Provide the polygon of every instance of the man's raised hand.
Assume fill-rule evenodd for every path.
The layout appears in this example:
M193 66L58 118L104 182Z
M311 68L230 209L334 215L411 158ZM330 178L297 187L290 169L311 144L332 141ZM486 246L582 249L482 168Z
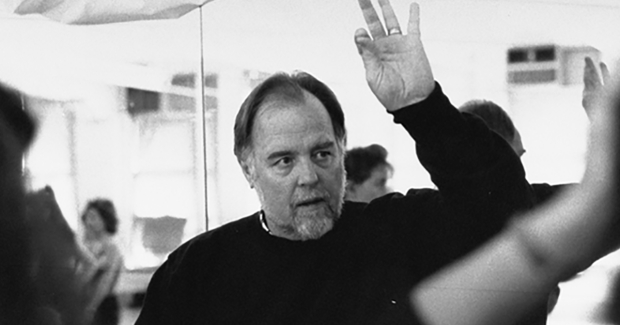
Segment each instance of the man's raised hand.
M355 32L355 41L366 70L366 78L371 90L388 111L394 111L408 105L422 101L434 90L434 77L420 38L419 17L419 5L413 2L410 6L410 16L406 34L402 33L396 16L388 0L379 0L385 23L385 28L370 0L358 0L370 32L361 28Z

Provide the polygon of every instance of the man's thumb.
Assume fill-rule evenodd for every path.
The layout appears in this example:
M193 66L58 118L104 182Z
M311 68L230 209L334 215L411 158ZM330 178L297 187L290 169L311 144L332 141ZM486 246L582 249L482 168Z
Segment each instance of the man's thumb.
M358 53L363 57L368 54L368 48L372 41L371 37L365 29L359 28L361 29L356 30L354 38L355 43L358 50Z

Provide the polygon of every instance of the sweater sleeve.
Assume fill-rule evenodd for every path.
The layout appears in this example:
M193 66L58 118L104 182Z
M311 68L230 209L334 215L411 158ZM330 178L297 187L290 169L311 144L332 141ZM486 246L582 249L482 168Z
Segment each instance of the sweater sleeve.
M405 107L393 113L394 121L402 125L416 142L416 152L421 163L430 174L442 197L449 207L457 211L457 215L474 217L478 220L502 224L517 211L529 208L533 205L533 195L530 187L525 178L525 172L519 158L505 140L495 133L489 130L482 120L470 114L459 112L443 93L440 85L436 82L434 91L422 102Z
M545 183L534 183L536 184L531 184L534 194L536 202L534 203L537 205L543 204L556 197L560 193L578 184L576 183L570 183L564 184L552 185Z

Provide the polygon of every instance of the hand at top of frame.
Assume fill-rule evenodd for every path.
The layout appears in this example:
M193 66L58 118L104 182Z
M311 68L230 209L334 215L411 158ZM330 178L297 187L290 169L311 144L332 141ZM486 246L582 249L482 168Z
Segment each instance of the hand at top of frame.
M405 106L419 102L425 99L434 90L434 77L420 38L419 19L419 5L413 2L410 6L410 16L406 35L402 32L389 0L379 0L385 22L385 29L370 0L358 0L370 32L360 28L355 33L355 42L364 64L366 71L366 78L371 90L388 111L395 111Z

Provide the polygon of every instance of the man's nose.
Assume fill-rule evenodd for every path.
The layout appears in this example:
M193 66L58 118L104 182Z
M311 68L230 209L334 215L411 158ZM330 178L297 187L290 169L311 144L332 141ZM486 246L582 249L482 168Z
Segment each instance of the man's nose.
M318 180L318 175L316 170L317 166L313 162L309 160L304 159L299 162L297 167L298 171L298 183L300 186L309 185L315 184Z

